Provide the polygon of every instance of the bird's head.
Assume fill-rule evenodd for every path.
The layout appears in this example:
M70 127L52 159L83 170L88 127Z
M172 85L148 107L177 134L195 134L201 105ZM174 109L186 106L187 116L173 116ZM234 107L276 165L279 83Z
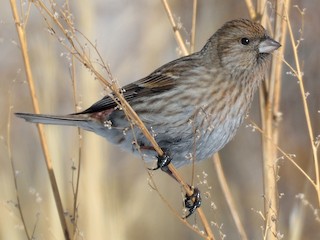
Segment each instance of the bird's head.
M245 19L239 19L230 21L223 25L215 34L216 40L217 53L221 66L229 71L236 74L244 71L257 72L264 72L271 58L271 53L281 46L278 42L269 37L265 29L258 23Z

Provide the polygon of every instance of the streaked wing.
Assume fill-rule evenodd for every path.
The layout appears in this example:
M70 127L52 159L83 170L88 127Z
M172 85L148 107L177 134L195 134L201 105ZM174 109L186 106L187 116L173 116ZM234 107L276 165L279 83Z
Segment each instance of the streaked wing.
M199 57L196 53L188 56L177 59L162 66L156 70L146 77L127 85L122 88L124 97L129 103L134 99L139 96L150 95L166 91L174 87L178 83L177 79L181 79L181 76L186 75L195 67L199 66ZM87 109L82 112L76 113L78 114L91 113L103 111L117 106L114 100L110 96L106 96L97 102Z

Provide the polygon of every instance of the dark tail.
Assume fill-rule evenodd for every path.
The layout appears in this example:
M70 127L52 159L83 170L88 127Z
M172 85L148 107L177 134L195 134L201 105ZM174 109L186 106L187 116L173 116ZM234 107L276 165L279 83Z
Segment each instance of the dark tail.
M36 123L49 124L56 125L77 126L82 126L84 122L88 122L89 120L86 116L79 114L81 115L67 115L63 116L49 115L41 114L21 113L15 113L16 117L22 118L29 122Z

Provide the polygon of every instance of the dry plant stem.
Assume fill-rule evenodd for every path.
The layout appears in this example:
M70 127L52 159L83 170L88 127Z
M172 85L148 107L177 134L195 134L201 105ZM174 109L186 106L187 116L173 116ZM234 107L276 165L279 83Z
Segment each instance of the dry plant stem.
M204 232L198 230L200 229L196 228L192 225L185 219L180 217L180 213L177 212L170 204L165 197L166 196L163 196L157 187L157 186L153 178L151 173L148 171L149 178L151 182L150 185L150 187L158 193L161 199L167 206L174 215L177 216L180 221L197 234L198 234L205 239L209 239L207 240L214 239L209 236L205 235Z
M181 49L183 55L188 55L188 51L184 43L178 27L175 21L171 10L167 2L167 0L162 0L164 7L166 11L171 24L173 29L173 31L179 46Z
M74 200L73 203L73 222L72 220L73 226L73 239L76 239L78 218L78 198L79 192L80 176L81 170L82 148L82 143L81 130L78 126L78 138L79 136L78 145L78 159L76 183L73 182L74 180L74 170L72 169L72 187ZM77 111L77 105L78 101L77 96L77 88L76 75L75 62L75 58L72 54L71 59L71 65L70 70L72 85L73 93L73 97L75 105L75 111ZM70 7L69 2L70 1L66 0L66 10L67 8L70 13ZM74 35L74 30L72 32Z
M270 157L267 161L268 161L271 165L273 161L273 169L269 168L269 172L267 173L267 177L272 179L270 183L275 185L269 186L265 186L270 188L269 197L271 193L274 204L267 206L268 202L265 202L265 209L269 206L269 210L265 213L269 213L269 211L277 217L279 208L278 199L277 181L278 169L277 161L274 160L277 158L277 150L275 146L278 146L279 136L279 129L278 127L281 120L281 115L279 114L280 102L281 90L282 62L278 55L283 55L285 50L286 36L287 28L286 21L283 21L283 17L285 14L284 10L289 4L290 0L281 0L276 3L276 11L274 29L274 38L281 43L281 47L277 53L273 55L271 72L270 77L268 93L268 98L269 106L271 106L270 112L272 119L268 119L270 123L269 127L271 127L272 141L265 139L264 144L266 140L270 143L267 147L272 147ZM272 239L277 238L277 218L273 220L273 216L268 214L267 216L266 231L266 235L268 231L267 227L271 224L271 228L270 229L273 234L267 235L268 239ZM266 201L268 199L266 193Z
M122 96L122 95L118 96L118 97L121 103L121 104L130 117L139 127L143 133L157 151L157 152L160 156L163 155L163 152L153 137L149 132L143 123L135 112ZM190 188L183 180L174 166L170 163L168 167L174 177L184 188L188 195L190 195L194 192ZM210 226L202 209L203 208L197 208L197 212L202 222L204 227L207 234L207 239L211 239L214 240L214 236L211 230Z
M276 239L277 227L277 223L278 213L277 215L278 205L277 176L276 150L270 140L273 136L274 127L273 116L273 110L272 99L270 95L270 82L268 82L260 88L260 108L261 114L262 128L264 133L262 136L263 165L264 189L264 198L265 220L266 218L265 227L265 239L271 240L272 239ZM267 79L264 81L269 81Z
M20 20L17 10L16 4L14 0L10 0L11 7L19 39L20 43L20 46L23 57L25 68L26 76L28 81L34 109L35 113L40 113L38 101L36 95L29 58L27 50L27 44L25 30L24 26ZM70 235L67 226L66 220L64 216L64 213L60 195L57 184L54 172L52 166L52 161L50 157L44 134L43 128L41 125L37 124L38 131L42 148L45 158L46 164L55 201L59 217L60 222L63 232L65 239L70 240Z
M243 226L236 208L236 206L226 179L223 170L221 163L220 156L216 153L213 157L213 163L214 163L217 174L218 179L229 208L234 221L238 231L241 239L243 240L247 240L248 239L245 231Z
M262 126L264 134L262 135L263 159L264 188L264 195L265 217L266 221L265 224L265 228L267 239L276 239L277 227L277 220L278 216L277 212L278 208L278 202L277 179L277 170L276 153L273 143L272 145L273 138L273 133L272 129L273 125L272 118L272 113L270 110L271 106L267 103L262 103L261 100L261 105L263 113L264 118L262 118ZM271 234L267 234L268 231ZM269 139L272 139L270 142Z
M192 21L191 38L190 52L192 53L194 52L195 44L195 39L196 25L197 9L197 5L198 1L196 0L194 0L193 3L193 8Z
M220 164L219 172L218 176L220 184L224 191L225 197L227 199L229 207L239 232L242 237L242 239L247 239L246 234L240 220L239 221L239 216L233 203L233 199L227 184L226 179L224 176L223 171ZM172 14L169 6L166 1L163 1L166 10L168 14L168 16L174 30L175 35L177 35L181 36L175 27L176 25L173 18L172 19ZM195 27L196 15L196 6L197 2L195 1L194 0L193 13L192 34L191 46L191 50L193 50L192 46L194 46ZM184 42L182 41L180 37L176 37L177 43L179 45L180 49L186 49ZM219 155L217 152L214 157L220 159ZM253 10L254 15L255 13L252 3L251 5ZM187 52L184 55L190 54Z
M296 67L295 74L299 81L300 91L302 97L302 101L306 120L309 136L313 156L316 179L316 190L318 198L318 203L320 207L320 184L319 165L317 151L317 147L315 143L314 138L313 130L310 117L309 109L305 93L304 83L300 66L299 56L298 55L296 42L293 33L288 13L287 11L286 16L288 25L288 29L290 38L292 45L294 57Z
M273 142L271 138L267 139L270 141L271 141L275 148L277 148L278 151L293 164L304 176L310 182L315 189L316 187L316 183L314 181L293 159L293 158L277 145ZM264 134L263 130L260 128L259 128L257 124L251 120L250 121L250 122L254 128L254 129L259 131L262 135Z
M74 218L73 225L73 233L74 239L76 235L78 216L77 218L78 206L78 199L79 189L80 177L81 169L82 149L82 145L81 130L82 129L78 128L78 134L79 138L78 145L79 143L78 150L78 159L77 176L75 185L76 185L74 189L74 184L72 181L74 199L73 206L73 220ZM73 94L75 106L75 110L77 110L77 102L78 104L77 96L76 91L77 93L77 89L75 77L75 60L73 55L71 58L71 65L72 63L71 71L71 75L73 90ZM72 180L74 179L73 177Z
M166 0L162 0L164 7L166 11L171 24L176 38L177 43L182 51L183 55L188 55L189 53L182 39L179 29L178 29L172 14L172 12ZM208 239L214 239L214 236L211 230L211 228L202 209L203 208L197 208L197 211L202 222L204 226L205 230L208 235ZM186 191L188 195L192 194L192 191L189 186L184 183L185 182L180 182L180 179L177 179L184 188ZM194 2L194 11L193 18L194 24L193 31L191 32L195 32L195 28L196 14L195 14L197 2ZM176 168L172 167L171 168L172 164L169 164L169 168L172 173L176 178L176 174L180 177L176 172ZM172 169L173 170L175 171L173 173Z
M89 58L81 47L77 48L76 43L80 46L81 45L75 36L70 37L70 32L68 32L50 10L46 7L42 1L35 1L36 7L37 7L45 11L48 15L55 23L67 38L69 43L72 45L69 47L62 43L62 44L70 53L93 73L95 77L111 90L117 98L127 116L140 128L142 132L150 142L155 150L160 156L164 154L161 148L160 148L155 140L138 116L124 98L122 94L120 93L119 88L113 80L111 73L106 65L103 65L112 83L108 82L95 68ZM193 192L189 185L185 183L177 171L172 164L169 164L168 167L172 174L176 179L184 188L187 194L191 195ZM202 220L204 227L209 239L214 239L210 226L201 208L197 209L200 219ZM94 48L102 61L101 57L93 44L87 39L89 43ZM69 23L66 21L67 25Z
M190 53L192 53L194 52L195 42L196 22L197 8L197 0L194 0L193 3L192 23L191 36ZM193 148L193 155L194 157L192 163L191 185L193 185L194 184L195 172L196 151L197 146L196 145L196 137L194 137ZM194 126L193 127L194 134L196 131L196 130ZM184 46L186 45L184 44L183 44Z
M279 61L283 61L277 56L283 56L285 51L287 31L287 22L283 20L283 16L285 16L285 9L287 9L291 1L289 0L278 1L280 3L276 5L276 9L277 17L275 18L276 24L279 27L274 30L276 38L280 39L281 48L277 50L279 51L273 57L273 62L271 76L271 81L274 85L274 87L271 87L271 91L274 90L273 99L273 106L274 104L273 112L274 118L276 122L280 121L279 110L280 106L281 86L281 81L276 79L281 79L282 70L283 64ZM274 134L273 139L276 139L278 142L278 135L279 131L275 131Z
M264 173L265 201L265 213L267 221L266 222L265 233L266 239L276 239L278 230L278 210L279 206L278 202L279 200L277 186L278 165L277 164L277 148L279 137L279 131L278 127L280 119L279 114L281 86L282 60L276 55L273 56L272 65L268 85L267 94L263 97L267 100L264 103L263 116L262 121L264 122L263 126L266 133L263 138ZM285 48L287 26L285 21L283 21L283 17L285 14L284 9L288 6L290 1L283 0L276 2L275 9L276 13L275 16L273 34L274 32L274 38L281 43L282 47L279 49L278 54L283 55ZM271 141L267 138L271 137Z
M271 70L269 79L267 79L262 83L262 87L260 89L260 106L262 126L263 132L262 137L263 163L264 185L264 197L265 219L265 228L264 239L277 239L278 229L278 201L277 178L278 167L277 164L277 150L275 146L278 142L278 130L277 126L280 119L276 117L279 109L279 101L281 81L281 66L282 62L274 56L273 58ZM277 41L283 42L284 34L283 30L282 17L279 10L284 8L284 1L276 1L276 9L278 14L275 14L275 23L273 31L274 33L274 39ZM257 1L259 15L262 16L261 22L265 25L270 22L265 13L266 0Z
M256 11L252 2L252 0L245 0L249 13L250 17L252 20L256 20L257 16Z
M25 219L22 211L20 199L16 173L16 167L15 169L14 162L12 157L11 144L11 123L12 107L10 107L9 110L8 118L7 123L7 144L8 156L10 160L12 171L14 179L15 193L16 193L17 207L23 225L24 231L28 240L34 239L33 238L33 234L31 237L30 235L27 228Z
M276 239L277 230L278 208L278 203L277 178L277 169L276 154L274 146L269 139L270 137L272 139L273 134L272 129L272 121L270 120L272 116L271 112L266 109L270 107L267 103L261 111L265 111L264 115L265 117L262 126L264 130L264 134L262 135L263 149L263 162L264 184L264 195L265 217L266 218L265 229L266 233L269 232L269 234L266 234L267 238L265 239Z

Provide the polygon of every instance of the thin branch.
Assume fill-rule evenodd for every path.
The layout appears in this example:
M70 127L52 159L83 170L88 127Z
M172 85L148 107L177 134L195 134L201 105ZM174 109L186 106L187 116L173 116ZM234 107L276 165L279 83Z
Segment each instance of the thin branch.
M213 161L218 176L217 176L224 195L226 200L232 216L240 236L242 240L247 240L248 238L245 231L239 216L234 199L232 195L225 176L221 163L220 156L216 153L213 157Z
M197 5L198 1L197 0L193 0L193 9L192 20L191 37L190 52L193 53L195 48L195 41L196 29L196 25L197 9Z
M311 145L314 163L315 168L316 180L316 190L318 198L318 202L320 206L320 177L319 170L320 172L317 152L317 148L315 144L314 137L311 120L310 117L309 109L307 101L305 94L305 90L304 83L300 66L300 62L297 50L295 43L295 40L292 29L288 13L288 9L286 12L286 16L287 20L290 39L293 48L293 52L296 68L296 77L298 78L299 82L300 90L305 116L306 121L308 130L310 143Z
M34 82L32 74L30 61L29 58L25 30L18 14L16 4L14 0L10 0L11 7L13 16L15 23L19 39L22 56L24 61L25 69L26 76L29 84L28 84L32 100L33 106L35 113L40 113L38 100L36 94ZM66 220L64 214L63 207L59 191L54 172L52 165L52 161L49 152L44 133L43 126L39 124L37 124L38 131L42 148L43 151L52 189L61 225L65 239L70 240L70 235L67 226Z
M316 184L315 183L307 173L294 161L292 157L289 156L291 155L287 153L279 146L275 144L272 138L267 138L281 154L291 162L306 178L313 186L314 187L316 188ZM255 130L258 130L262 135L266 134L264 132L254 121L250 120L250 122L253 126Z
M31 237L30 235L27 228L26 223L23 212L22 211L21 203L19 193L19 189L17 181L16 169L14 165L14 161L12 156L11 145L11 120L12 110L12 106L9 107L9 112L7 122L7 145L8 155L11 165L13 175L15 190L16 198L17 202L17 206L19 213L24 229L24 231L28 240L30 240L33 238L33 234Z
M179 46L181 50L183 55L187 55L189 54L187 49L183 41L181 34L179 30L179 28L176 23L174 19L173 15L168 3L167 4L167 0L162 0L162 2L167 13L169 19L172 26L172 28Z
M161 156L164 154L162 150L141 120L125 99L123 96L121 91L119 91L119 87L113 79L111 72L108 66L103 64L106 71L107 71L110 82L106 80L94 66L84 48L80 43L80 42L76 35L72 35L72 31L69 31L68 28L63 27L63 24L59 20L46 6L42 1L34 1L35 4L43 15L43 10L58 27L63 34L66 38L70 46L69 46L61 40L61 44L80 62L104 85L110 89L114 94L116 98L115 101L120 103L123 110L133 123L139 127L141 131L150 142L157 153ZM183 187L188 195L192 195L193 191L184 181L172 164L169 164L168 167L172 174ZM210 226L201 208L197 209L200 218L210 239L214 239ZM95 45L91 42L84 36L88 44L93 48L95 52L98 56L99 60L103 61ZM48 23L49 29L53 31L53 34L57 33L49 24L46 17L43 19ZM67 19L64 19L69 26ZM63 13L61 15L65 17Z
M79 192L80 176L81 170L82 150L82 143L81 130L78 126L78 157L77 174L75 187L74 189L74 184L73 180L72 183L74 199L73 206L73 216L74 220L73 222L74 226L74 230L73 233L75 237L77 226L78 216L78 198ZM71 75L73 90L73 95L75 106L75 110L77 110L77 102L78 104L77 96L76 91L77 93L77 88L75 74L75 60L73 55L71 58L71 65L72 63L71 70ZM75 170L72 170L72 175L74 171ZM75 179L72 176L72 180Z
M256 11L252 2L252 0L245 0L249 13L250 17L252 20L256 20L257 16L257 15Z
M173 29L174 33L175 34L177 43L181 49L183 53L183 55L188 55L189 53L187 49L179 31L173 17L172 12L166 0L162 0L164 6ZM203 211L202 212L202 208L197 208L197 211L206 231L208 235L209 239L214 239L214 235L213 234L210 226ZM178 180L182 186L183 186L186 191L188 195L192 194L192 190L191 189L188 185L183 185L185 184L184 182L180 182L180 178ZM170 167L173 164L169 164L169 168L173 174L172 169L176 172L175 168ZM174 173L175 178L176 177L176 173Z

